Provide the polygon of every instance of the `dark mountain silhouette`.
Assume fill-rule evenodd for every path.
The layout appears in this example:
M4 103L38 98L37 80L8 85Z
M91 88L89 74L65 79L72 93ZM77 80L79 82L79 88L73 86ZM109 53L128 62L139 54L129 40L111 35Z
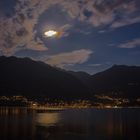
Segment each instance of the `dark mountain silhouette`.
M68 100L79 99L92 99L95 94L102 94L112 96L133 98L140 97L140 67L134 66L115 65L110 68L109 69L94 75L90 75L84 72L80 72L66 71L61 69L55 68L51 66L39 61L35 61L28 58L23 58L9 57L1 56L0 59L0 95L22 95L33 98L46 97L53 99L64 99Z
M89 92L87 88L79 79L65 71L60 69L61 70L52 67L42 62L40 62L34 61L28 58L24 58L8 57L1 56L0 59L0 95L22 95L36 98L37 97L45 97L61 99L70 99L68 100L80 98L85 98L89 97Z
M131 98L140 97L140 67L136 66L132 66L118 65L114 65L109 69L102 72L96 74L91 77L92 86L92 90L97 94L103 94L115 96L118 96Z
M89 90L93 93L91 86L92 87L91 75L85 72L80 71L76 72L72 71L68 71L68 72L77 78L85 85L86 85L86 88L87 86Z

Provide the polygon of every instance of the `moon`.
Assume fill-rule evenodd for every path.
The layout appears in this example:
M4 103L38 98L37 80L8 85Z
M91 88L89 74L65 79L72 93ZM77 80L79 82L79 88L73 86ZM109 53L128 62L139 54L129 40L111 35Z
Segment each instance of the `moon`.
M52 37L56 37L58 34L58 32L54 30L49 30L44 32L45 37L51 38Z

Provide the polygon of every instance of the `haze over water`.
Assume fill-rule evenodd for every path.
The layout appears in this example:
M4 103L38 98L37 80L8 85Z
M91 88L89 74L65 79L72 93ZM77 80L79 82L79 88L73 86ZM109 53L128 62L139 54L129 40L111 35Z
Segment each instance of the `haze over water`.
M39 112L25 108L0 108L0 140L57 140L119 140L123 139L132 140L140 140L140 109L72 109L60 111L51 111Z

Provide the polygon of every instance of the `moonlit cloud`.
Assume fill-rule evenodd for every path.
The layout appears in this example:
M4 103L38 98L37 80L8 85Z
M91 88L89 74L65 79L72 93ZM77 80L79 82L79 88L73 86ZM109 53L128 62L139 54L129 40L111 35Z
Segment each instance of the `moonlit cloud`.
M133 1L123 0L125 1L119 0L115 0L110 2L106 0L100 0L86 1L86 0L80 3L77 1L71 2L71 4L64 4L64 7L68 12L71 18L80 20L81 21L89 23L95 27L104 26L104 25L108 25L112 28L116 28L135 23L140 22L140 15L135 13L137 13L140 12L136 4L137 0ZM118 17L119 14L119 19ZM86 11L88 12L85 12ZM91 14L88 14L89 13Z
M48 50L47 45L43 41L41 38L35 39L37 35L37 31L35 28L39 21L39 17L45 12L47 12L47 10L55 5L56 6L60 6L62 11L68 14L67 18L71 20L71 23L66 23L60 26L59 25L59 30L60 34L59 37L67 37L71 33L68 31L74 27L75 20L89 24L94 28L103 26L107 26L114 29L120 27L140 22L140 14L138 14L140 11L137 5L138 0L131 1L125 0L114 0L110 2L111 1L103 0L85 0L81 1L77 0L73 1L65 0L40 0L42 1L34 0L17 0L16 4L14 8L16 13L12 16L7 18L2 16L0 18L0 30L1 28L0 37L0 53L4 54L5 55L13 55L18 51L24 49L28 49L38 51L46 51ZM84 31L76 29L75 30L75 31L79 31L80 33L84 33ZM86 31L85 35L91 33ZM46 21L46 27L49 27L47 26L48 24L46 19Z
M0 18L0 26L1 30L0 35L0 47L1 45L0 51L5 55L12 55L17 51L24 48L33 50L42 51L47 50L47 48L46 48L41 40L39 42L34 40L35 33L33 30L33 28L36 22L36 19L29 19L27 16L26 10L28 10L25 7L21 8L22 5L23 7L22 3L23 2L19 1L20 3L17 4L15 8L16 8L16 15L12 16L14 17L6 18ZM26 47L23 47L24 46Z
M134 48L138 46L140 46L140 38L136 39L129 41L123 43L118 46L120 48L125 48L130 49Z
M129 18L119 20L119 21L114 22L111 26L111 28L117 28L122 27L128 25L129 25L140 22L140 17L134 17L136 18L127 17Z
M106 32L106 30L102 30L98 31L98 33L102 34Z
M3 0L0 3L0 49L0 55L5 55L9 56L13 55L21 57L33 57L33 59L39 58L40 60L53 65L65 68L69 68L75 70L81 70L81 68L92 73L92 71L96 71L95 69L101 70L116 63L121 63L130 64L130 62L134 64L139 64L139 40L140 36L139 32L140 16L140 0L6 0L3 5ZM132 60L122 49L117 49L118 51L116 53L116 47L123 48L131 49L137 47L137 49L134 49L135 53L135 58L134 56ZM51 30L58 32L56 37L51 38L53 39L44 36L44 32ZM94 50L96 51L94 57L90 57ZM106 64L106 62L110 62L111 58L111 64Z
M82 50L77 50L70 52L66 52L50 56L45 57L45 56L41 58L40 59L51 65L63 68L66 66L78 64L81 64L87 61L92 53L93 53L93 51L84 49L80 49Z
M94 67L99 67L103 65L101 64L90 64L87 66Z
M71 24L65 24L62 26L60 26L58 31L59 33L59 37L67 37L69 34L68 30L73 27L72 26Z

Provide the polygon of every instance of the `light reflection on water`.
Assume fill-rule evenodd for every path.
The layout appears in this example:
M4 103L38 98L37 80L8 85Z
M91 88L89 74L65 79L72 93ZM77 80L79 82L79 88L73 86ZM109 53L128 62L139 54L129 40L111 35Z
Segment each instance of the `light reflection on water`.
M42 126L54 126L59 122L60 118L60 113L55 113L57 112L51 113L47 112L49 113L38 113L36 117L36 121L37 125Z
M26 108L0 108L0 140L12 140L10 139L17 140L55 140L126 140L124 139L131 140L140 140L140 109L78 109L59 111L47 111L39 113L34 110L30 110Z
M28 139L33 140L35 135L35 123L34 125L35 119L35 111L33 110L29 110L25 108L0 108L0 140L23 140Z

